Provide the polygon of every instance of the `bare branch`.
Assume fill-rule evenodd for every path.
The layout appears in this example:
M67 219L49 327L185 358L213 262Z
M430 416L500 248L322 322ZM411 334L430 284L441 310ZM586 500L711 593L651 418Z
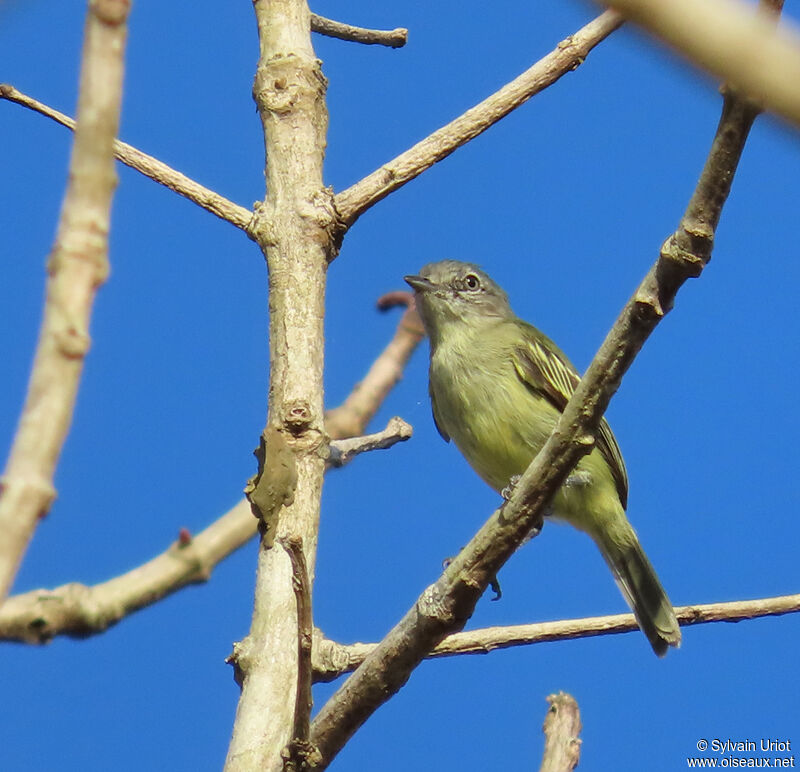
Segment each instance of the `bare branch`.
M785 24L778 30L768 14L755 14L749 5L733 0L705 0L701 3L690 0L603 0L604 4L611 6L665 41L696 64L731 84L779 115L800 127L800 90L796 87L800 80L800 34L796 27ZM771 2L772 8L777 10L778 2Z
M196 182L153 157L148 155L126 143L115 140L113 146L114 156L124 164L184 197L215 215L248 233L252 212L226 199L222 196ZM24 94L9 84L0 84L0 97L18 104L39 113L72 130L75 130L75 120Z
M310 13L306 0L253 0L261 50L252 91L263 127L266 156L266 198L255 210L251 231L266 257L269 281L269 377L267 425L282 433L289 452L295 455L296 483L292 500L280 509L275 535L302 538L309 579L313 582L324 468L323 450L327 442L324 425L323 386L325 290L327 268L335 254L340 234L331 190L323 184L322 171L328 121L325 99L326 81L310 41ZM297 682L297 629L289 559L283 550L267 549L263 540L259 552L252 623L247 638L236 646L234 659L243 684L225 765L226 772L276 772L283 767L281 751L291 739L293 697Z
M182 530L180 540L161 555L123 575L93 586L71 583L52 589L36 590L8 598L0 607L0 640L42 644L61 634L81 638L102 632L131 613L148 606L192 583L205 581L218 563L250 540L256 534L257 524L248 501L242 500L229 511L194 537ZM405 314L399 322L394 337L377 360L364 382L357 384L345 403L349 408L336 408L328 413L347 417L326 425L327 432L335 439L362 432L399 377L403 366L422 334L415 337L406 329L410 323ZM379 364L387 360L393 363L391 367ZM364 391L363 385L368 381L373 385ZM396 352L405 352L405 359Z
M540 772L571 772L578 765L580 758L581 741L578 736L581 730L580 712L576 700L570 695L563 692L547 696L547 700L550 705L543 727L545 742Z
M290 558L292 569L292 585L295 595L297 607L298 637L298 680L296 690L292 738L283 752L286 772L296 772L310 768L309 764L316 756L308 741L309 727L312 704L312 644L313 630L311 596L311 588L301 539L292 537L279 540Z
M256 521L246 500L242 501L195 537L182 530L179 539L160 555L126 573L94 586L71 583L49 590L35 590L10 597L0 607L0 640L34 643L45 643L58 634L81 638L102 632L128 615L152 604L190 584L207 581L215 565L248 541L256 533Z
M393 417L389 421L385 429L380 432L358 437L332 441L330 445L331 454L328 461L331 466L338 468L344 466L354 459L359 454L379 449L387 449L400 442L408 440L412 436L413 428L399 417Z
M55 242L47 264L48 277L42 325L24 408L0 486L0 604L5 599L37 523L47 513L56 494L52 478L70 425L85 357L90 345L89 324L95 292L108 276L108 235L111 203L116 182L111 144L118 130L129 0L92 0L87 14L79 89L78 122L69 168L69 177Z
M409 292L394 292L384 295L378 302L378 308L385 311L398 305L406 305L406 310L398 325L393 339L375 361L362 381L356 385L342 405L327 412L325 416L325 427L330 436L339 438L355 436L361 433L375 414L389 392L399 380L409 359L426 334L414 306L413 294Z
M565 74L577 68L585 59L590 51L622 24L622 18L614 12L606 12L558 45L555 50L546 56L517 78L483 101L349 188L335 195L336 208L345 227L349 227L370 207L423 172L484 131L536 94L554 83Z
M311 30L322 35L348 41L369 45L381 45L394 48L402 47L407 43L408 35L408 30L404 28L396 28L392 30L376 30L353 26L332 20L312 13L311 18Z
M622 378L648 336L671 307L676 294L687 278L699 276L710 255L715 229L749 131L757 110L729 93L725 97L722 117L698 186L677 231L665 243L660 256L618 318L581 381L547 442L522 476L508 501L492 516L434 584L427 588L408 612L323 707L312 723L311 739L327 765L368 717L406 682L416 665L449 634L462 628L490 580L530 532L541 525L543 512L578 460L592 449L599 421Z
M632 613L500 627L483 628L455 633L446 637L427 655L425 659L474 654L484 655L497 650L548 642L568 640L638 631L638 625ZM681 626L725 622L735 623L741 621L800 612L800 594L774 597L676 607L675 612ZM347 672L354 671L379 644L372 643L339 644L325 638L317 631L313 656L315 681L330 681Z

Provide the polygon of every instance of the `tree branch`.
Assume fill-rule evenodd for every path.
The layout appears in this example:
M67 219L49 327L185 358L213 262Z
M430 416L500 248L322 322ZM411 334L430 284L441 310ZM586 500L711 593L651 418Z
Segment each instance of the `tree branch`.
M705 0L699 3L694 0L603 0L604 4L613 7L672 46L697 65L742 91L775 113L800 126L800 41L800 34L796 27L785 24L777 30L769 13L755 14L750 6L734 0ZM769 3L775 11L782 1Z
M392 30L373 30L342 23L311 13L311 30L323 35L347 41L370 45L381 45L394 48L403 47L407 42L408 30L404 28L396 28Z
M306 0L254 0L260 51L253 92L265 136L266 198L255 210L251 232L264 253L268 265L270 354L267 427L281 433L295 459L296 483L292 500L279 510L276 536L302 539L310 584L313 583L326 445L323 404L324 320L327 267L335 254L340 235L331 192L323 183L322 171L328 121L325 99L326 81L310 40L310 13ZM253 617L248 637L235 647L234 660L243 682L225 767L226 772L277 772L283 768L281 751L291 739L294 696L298 674L296 606L291 589L291 564L284 550L268 548L263 538L258 558Z
M580 712L576 700L570 695L563 692L547 696L547 700L550 706L545 718L543 729L545 736L545 742L540 772L570 772L578 766L580 758L581 741L578 736L581 730Z
M446 637L427 655L426 659L464 655L484 655L497 650L534 644L632 632L639 629L633 614L621 614L499 627L482 628L455 633ZM800 594L775 597L675 607L675 613L682 627L726 621L732 623L764 617L800 612ZM343 674L355 670L379 644L372 643L339 644L325 638L318 630L314 642L313 662L316 681L330 682Z
M108 276L108 235L111 203L116 182L111 145L119 123L129 0L90 0L86 23L79 89L78 120L70 163L69 177L56 238L47 266L48 276L42 325L26 399L5 471L0 483L0 603L4 602L38 520L47 514L56 493L52 479L71 422L84 360L91 344L88 329L95 292Z
M336 468L340 468L351 462L354 458L362 453L380 449L388 449L400 442L408 440L412 436L413 428L399 417L392 417L388 423L385 429L380 432L359 437L332 441L329 446L331 453L327 463Z
M250 511L249 503L245 499L193 538L186 532L164 552L147 562L126 573L94 586L71 583L49 590L34 590L8 598L0 608L0 640L44 644L58 634L82 638L104 631L128 615L152 604L188 585L208 580L214 567L224 558L248 541L256 532L256 521Z
M315 757L313 749L308 742L310 717L312 708L312 644L313 630L311 588L302 543L299 539L290 537L281 539L281 543L290 558L292 569L292 586L296 597L298 628L298 680L296 689L292 737L283 754L285 765L285 772L298 772L309 768L309 764Z
M565 74L575 69L583 62L590 51L622 24L622 18L614 12L607 11L561 43L550 53L517 78L483 101L349 188L336 195L335 204L344 227L348 228L370 207L423 172L484 131L536 94L554 83Z
M170 167L164 163L124 142L114 140L113 149L114 155L120 162L184 197L218 217L245 231L248 235L252 212L230 201ZM9 84L0 84L0 98L16 103L50 118L57 123L71 130L75 130L75 120L24 94Z
M94 586L72 582L53 589L39 589L10 597L0 607L0 640L42 644L59 635L81 638L100 633L130 614L152 604L190 584L206 581L217 564L252 538L258 527L248 501L243 500L194 537L186 534L162 554L126 573ZM406 327L408 320L405 314L399 322L394 337L370 369L372 387L364 391L363 382L356 385L345 403L347 419L325 427L334 441L346 438L347 431L357 434L363 431L399 377L399 370L378 364L388 359L401 369L404 363L399 361L397 352L413 350Z
M678 290L688 278L698 276L710 256L714 232L748 133L757 110L728 92L724 99L723 112L703 173L678 229L665 243L658 259L622 311L574 393L549 439L519 480L511 496L445 570L437 582L426 589L403 618L326 703L312 723L311 737L326 766L367 718L405 683L418 663L449 634L462 629L484 589L504 563L532 530L542 525L542 513L579 459L593 448L598 424L609 402L645 340L670 308Z
M325 429L331 437L350 437L362 433L390 391L400 379L407 363L416 348L426 335L414 306L413 294L409 292L393 292L382 296L378 301L378 309L384 311L402 304L407 308L401 319L392 340L373 364L366 375L354 388L342 405L325 413Z

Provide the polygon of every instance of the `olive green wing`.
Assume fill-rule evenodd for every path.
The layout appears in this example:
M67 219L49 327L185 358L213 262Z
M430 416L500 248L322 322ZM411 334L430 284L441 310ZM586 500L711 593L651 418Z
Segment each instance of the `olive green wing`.
M431 402L432 412L435 425L438 432L445 441L449 443L451 439L447 432L442 428L442 424L439 419L436 400L433 389L429 387L429 394Z
M525 343L514 348L512 355L514 367L521 380L534 392L544 397L558 410L562 412L580 380L579 375L566 357L550 339L528 324L522 323ZM597 447L610 467L623 508L627 506L628 482L627 474L619 446L605 418L600 423L597 438Z

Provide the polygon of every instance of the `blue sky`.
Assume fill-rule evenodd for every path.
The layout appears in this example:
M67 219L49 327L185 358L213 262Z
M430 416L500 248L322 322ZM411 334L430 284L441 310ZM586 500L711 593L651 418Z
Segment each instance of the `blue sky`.
M580 69L361 217L330 270L326 332L326 404L338 405L391 336L398 315L376 313L374 300L426 262L447 257L479 262L509 292L515 311L548 333L582 370L679 219L697 178L720 112L716 85L631 29L622 29L600 46ZM17 591L111 578L165 549L182 526L198 532L237 500L254 464L251 453L264 422L268 371L266 273L261 253L242 233L122 166L111 240L112 276L98 297L76 416L57 474L58 501L37 532L15 586ZM608 413L631 475L629 515L675 604L754 598L798 591L797 370L798 201L800 197L800 136L771 118L757 121L720 226L713 259L701 279L688 284L629 372ZM682 648L657 661L641 634L551 644L423 664L396 698L375 714L335 762L332 769L538 768L546 694L572 692L583 710L583 770L681 770L702 738L800 740L796 661L800 619L789 617L686 628ZM57 640L42 648L4 644L0 650L0 745L7 770L219 769L225 756L238 693L224 658L249 629L256 550L251 543L218 567L209 583L180 593L87 641ZM314 38L329 84L330 126L325 182L342 190L501 86L590 19L597 9L576 0L375 4L329 0L313 10L365 26L410 28L410 44L400 51ZM373 424L398 413L415 427L411 442L361 458L325 480L314 618L327 635L343 642L379 640L498 504L498 498L437 435L430 417L423 346ZM250 4L197 1L188 15L178 3L135 3L131 21L121 137L244 206L263 196L263 140L250 92L258 45ZM70 133L15 105L0 102L0 266L0 346L0 444L6 454L22 402L40 317L45 267L63 192ZM471 628L619 612L625 605L593 544L567 527L549 526L502 570L503 601L478 603ZM8 0L0 5L0 79L73 115L85 3ZM317 706L336 687L316 688Z

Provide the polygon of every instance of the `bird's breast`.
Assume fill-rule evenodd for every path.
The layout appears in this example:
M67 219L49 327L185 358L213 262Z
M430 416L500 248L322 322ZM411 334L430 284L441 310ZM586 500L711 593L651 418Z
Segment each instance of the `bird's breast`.
M558 417L558 413L550 403L530 390L517 375L509 352L474 339L459 346L438 346L431 359L430 384L437 424L449 435L475 471L490 485L498 491L505 487L512 476L521 474L548 437Z

